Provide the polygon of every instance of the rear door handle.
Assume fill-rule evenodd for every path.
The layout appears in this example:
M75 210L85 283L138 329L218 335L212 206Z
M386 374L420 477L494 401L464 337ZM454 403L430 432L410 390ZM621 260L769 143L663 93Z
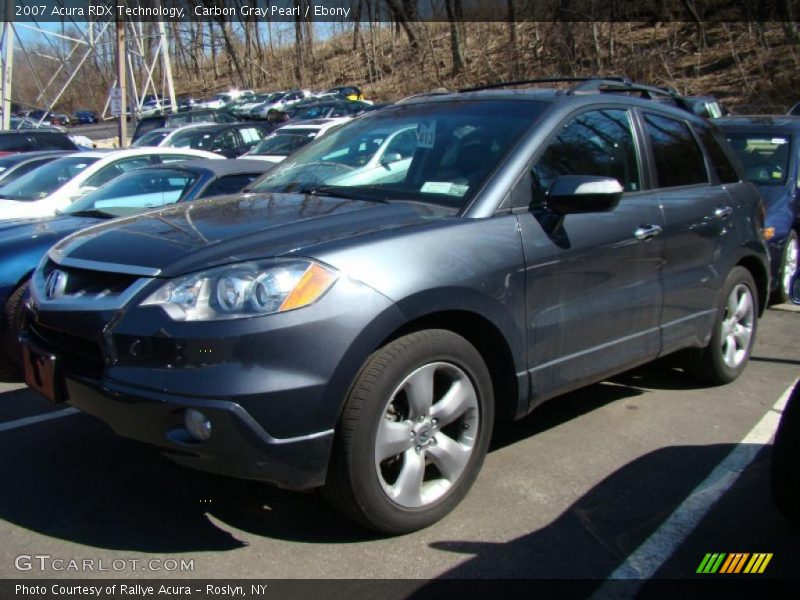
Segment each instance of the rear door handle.
M727 218L733 213L733 209L729 206L718 206L714 212L714 216L718 218Z
M643 225L635 230L634 235L637 240L643 241L651 239L657 235L662 232L662 228L658 225Z

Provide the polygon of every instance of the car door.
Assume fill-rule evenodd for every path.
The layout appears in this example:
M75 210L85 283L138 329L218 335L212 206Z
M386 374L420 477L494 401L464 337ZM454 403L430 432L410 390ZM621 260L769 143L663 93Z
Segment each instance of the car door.
M663 353L686 344L686 340L693 337L698 343L705 344L716 313L717 294L727 273L719 271L720 251L729 229L731 216L734 209L733 202L723 186L712 180L704 154L692 128L686 120L652 111L641 111L641 117L646 139L651 151L654 183L664 214L664 236L665 250L662 277L664 289L664 302L662 318Z
M654 358L660 350L659 322L662 300L660 272L664 244L659 234L663 221L657 196L643 189L642 149L635 132L631 111L617 106L581 111L562 122L534 158L531 168L514 191L527 205L517 213L526 265L526 291L528 350L527 359L534 399L542 400L633 364ZM610 211L567 215L559 218L546 208L546 191L556 178L565 174L615 177L625 190L617 207Z

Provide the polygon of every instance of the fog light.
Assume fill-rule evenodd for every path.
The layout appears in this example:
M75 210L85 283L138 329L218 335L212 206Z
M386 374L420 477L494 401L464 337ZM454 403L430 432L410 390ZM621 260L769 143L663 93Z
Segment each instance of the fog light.
M202 412L192 409L186 409L184 417L184 423L187 430L192 437L199 441L205 441L210 438L212 427L210 420Z

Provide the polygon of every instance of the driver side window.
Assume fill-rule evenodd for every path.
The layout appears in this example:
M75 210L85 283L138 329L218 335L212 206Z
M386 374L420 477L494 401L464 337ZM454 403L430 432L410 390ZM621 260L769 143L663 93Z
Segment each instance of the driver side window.
M565 124L556 137L549 144L531 171L533 182L534 201L538 203L544 200L544 196L556 178L563 175L583 175L612 177L618 180L626 192L641 190L641 179L630 118L628 110L602 109L583 113Z

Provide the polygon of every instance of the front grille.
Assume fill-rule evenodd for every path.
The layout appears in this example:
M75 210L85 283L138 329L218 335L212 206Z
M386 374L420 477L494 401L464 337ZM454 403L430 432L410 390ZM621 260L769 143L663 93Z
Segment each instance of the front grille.
M48 259L43 270L43 277L45 281L49 274L56 269L66 274L66 286L63 293L68 296L100 296L117 295L126 291L140 277L133 275L91 270L72 267L66 267Z
M102 350L99 343L93 340L65 332L30 321L27 322L27 329L34 342L46 350L51 351L58 356L62 364L68 371L95 379L100 379L103 373L104 361Z

